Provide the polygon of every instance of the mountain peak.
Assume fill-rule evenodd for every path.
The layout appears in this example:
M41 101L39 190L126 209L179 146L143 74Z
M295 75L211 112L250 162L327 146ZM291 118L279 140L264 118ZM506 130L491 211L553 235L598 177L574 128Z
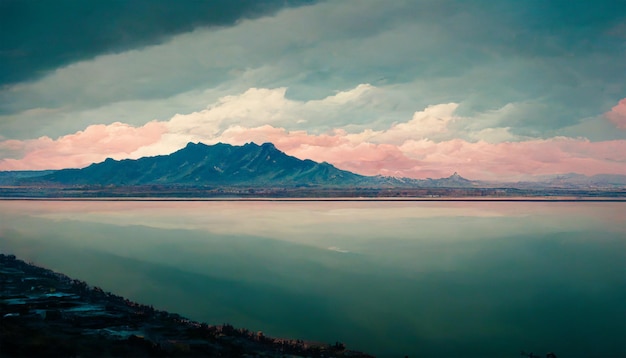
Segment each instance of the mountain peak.
M471 183L471 181L461 176L455 171L452 175L446 178L439 179L441 180L441 181L450 185L465 185Z
M269 142L261 143L263 144L259 145L254 142L248 142L243 145L243 147L254 147L267 148L271 148L276 149L276 148L273 143Z
M460 180L468 180L464 178L455 171L452 175L447 178L447 179Z
M207 147L209 146L201 142L193 143L195 142L188 142L186 146L185 145L184 149L196 148ZM220 144L222 143L218 143L216 144Z

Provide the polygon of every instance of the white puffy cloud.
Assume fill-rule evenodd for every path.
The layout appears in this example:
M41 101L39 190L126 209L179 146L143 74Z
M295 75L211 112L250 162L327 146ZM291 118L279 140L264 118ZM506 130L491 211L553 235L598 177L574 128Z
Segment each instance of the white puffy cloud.
M352 89L338 92L319 100L301 101L286 98L286 88L252 88L237 95L224 96L202 110L186 114L178 114L166 121L152 121L142 127L116 122L109 125L92 125L81 131L55 139L44 137L23 141L12 139L0 141L0 151L6 157L0 161L0 170L79 167L111 157L122 159L170 153L181 148L189 141L211 144L221 142L239 145L252 141L274 143L279 149L297 157L329 162L341 168L368 175L377 174L420 178L446 176L456 171L473 179L503 179L516 180L528 178L535 174L548 174L581 171L586 174L611 173L624 174L626 140L592 142L583 138L554 137L549 139L523 138L512 135L506 127L484 127L485 123L493 126L505 109L486 112L475 117L457 116L458 104L450 103L429 106L412 114L407 120L397 122L381 130L361 129L347 125L320 133L295 128L294 115L306 121L321 115L333 116L347 107L363 105L385 91L370 85L359 85ZM461 131L470 139L459 138L456 127L473 129Z

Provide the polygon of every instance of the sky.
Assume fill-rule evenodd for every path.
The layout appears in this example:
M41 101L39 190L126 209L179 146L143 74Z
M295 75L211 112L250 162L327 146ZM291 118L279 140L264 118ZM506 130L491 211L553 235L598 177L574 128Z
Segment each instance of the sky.
M107 158L121 159L172 153L190 142L243 144L271 142L289 155L331 164L360 174L418 178L444 178L456 172L469 179L515 181L566 173L626 175L626 1L516 0L344 0L229 0L199 1L133 0L51 1L1 0L0 5L0 170L34 170L84 167Z

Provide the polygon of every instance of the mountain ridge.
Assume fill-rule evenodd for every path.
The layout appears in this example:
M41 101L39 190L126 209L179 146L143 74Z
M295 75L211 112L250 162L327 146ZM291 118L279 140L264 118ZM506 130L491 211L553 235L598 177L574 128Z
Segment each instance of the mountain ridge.
M109 158L82 168L40 171L18 171L0 172L0 186L98 186L125 186L168 185L194 187L265 187L269 188L292 187L342 188L349 187L372 188L504 188L537 189L563 188L568 189L626 188L626 175L602 174L590 176L574 173L537 176L537 180L514 182L497 182L469 180L454 172L450 177L419 179L382 176L366 176L339 169L328 163L296 158L281 151L271 143L258 144L251 142L239 146L222 143L210 144L188 142L186 146L170 154L139 158L117 160Z
M210 145L189 142L184 148L167 155L117 160L108 158L102 162L93 164L81 169L62 169L46 175L22 179L22 183L48 182L69 185L152 185L164 184L187 185L257 185L264 186L299 185L352 185L363 181L365 177L360 175L339 169L327 163L318 163L307 159L303 160L290 156L279 150L271 143L256 144L251 142L241 146L237 146L221 143Z

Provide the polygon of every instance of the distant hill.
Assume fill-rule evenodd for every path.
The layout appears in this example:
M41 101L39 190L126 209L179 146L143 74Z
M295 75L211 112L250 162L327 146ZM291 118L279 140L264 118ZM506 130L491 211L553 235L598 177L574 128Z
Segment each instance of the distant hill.
M311 160L303 160L290 156L279 150L271 143L258 144L250 143L240 146L219 143L214 145L188 143L186 147L171 154L137 159L114 160L109 158L103 162L91 165L82 169L64 169L38 177L24 178L21 183L53 183L63 185L112 185L121 186L144 185L209 185L232 186L292 186L323 185L341 186L354 185L367 182L367 177L338 169L327 163L318 163Z
M29 178L39 177L50 174L54 172L54 170L43 170L41 171L0 171L0 185L9 186L18 185L22 179Z
M539 176L532 181L515 183L515 186L525 188L584 188L588 189L599 188L622 188L626 187L626 175L612 174L599 174L591 176L575 173Z

